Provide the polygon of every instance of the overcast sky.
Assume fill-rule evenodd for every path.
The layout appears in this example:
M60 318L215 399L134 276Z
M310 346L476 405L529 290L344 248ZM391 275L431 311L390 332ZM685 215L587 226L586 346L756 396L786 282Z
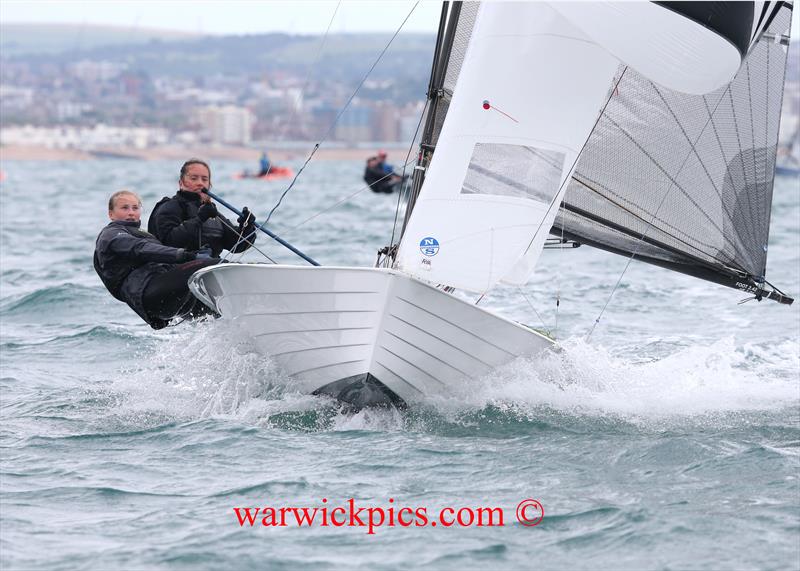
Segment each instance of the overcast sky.
M127 27L151 28L208 34L241 34L270 32L305 33L324 33L333 17L331 32L394 32L416 5L410 0L335 1L273 0L89 0L1 0L0 5L0 23L47 23L110 24ZM434 0L420 0L402 30L436 33L442 2Z
M111 24L128 28L151 28L208 34L240 34L270 32L304 33L313 34L324 32L333 18L331 32L394 32L416 4L411 0L344 0L340 3L335 0L226 0L1 0L0 5L0 23L46 23ZM436 33L441 5L440 0L420 0L403 29L407 31ZM800 8L793 13L792 32L793 40L797 41L800 34L798 23Z

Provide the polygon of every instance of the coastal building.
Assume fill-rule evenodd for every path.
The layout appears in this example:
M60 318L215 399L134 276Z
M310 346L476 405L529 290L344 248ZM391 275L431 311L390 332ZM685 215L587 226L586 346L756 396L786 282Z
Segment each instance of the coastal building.
M198 111L201 135L204 139L212 143L238 145L248 145L251 140L253 127L255 120L253 113L247 108L230 105L225 106L216 106L201 108Z
M335 140L350 143L356 143L371 140L372 136L372 109L365 106L353 105L340 117L335 127L334 136Z
M377 141L397 141L399 132L398 112L396 106L386 103L379 103L374 105L372 112L372 131L370 140Z
M143 128L121 127L100 124L90 127L64 126L40 127L29 125L0 128L0 145L36 146L53 149L76 149L90 151L109 148L120 149L124 148L143 149L165 144L169 141L168 130L161 128Z

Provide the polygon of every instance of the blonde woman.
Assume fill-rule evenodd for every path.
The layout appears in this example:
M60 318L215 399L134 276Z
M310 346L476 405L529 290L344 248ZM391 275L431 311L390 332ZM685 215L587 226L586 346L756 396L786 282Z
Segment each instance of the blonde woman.
M192 297L188 289L188 278L198 269L220 262L207 250L196 251L165 246L154 236L140 229L142 203L138 195L131 191L123 190L114 193L109 199L108 214L111 221L98 235L94 257L94 267L104 285L115 298L126 303L145 321L156 330L168 325L169 320L179 314L189 313L194 315L210 311Z

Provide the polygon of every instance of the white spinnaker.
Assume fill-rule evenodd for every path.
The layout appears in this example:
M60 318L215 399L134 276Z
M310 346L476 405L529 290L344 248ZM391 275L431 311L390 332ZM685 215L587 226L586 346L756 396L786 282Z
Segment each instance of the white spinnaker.
M599 2L572 2L554 3L553 8L619 59L655 83L680 92L699 95L713 91L730 82L742 63L742 55L734 44L728 39L685 16L653 2Z
M533 267L556 213L563 184L606 99L619 62L545 3L508 2L482 4L437 147L399 250L396 266L409 273L426 280L476 292L487 291L507 274L527 250L526 266ZM503 152L532 156L532 163L511 174ZM489 188L465 189L465 183L475 178L490 182ZM557 173L557 177L541 176L541 167ZM541 188L542 179L548 179L546 188Z

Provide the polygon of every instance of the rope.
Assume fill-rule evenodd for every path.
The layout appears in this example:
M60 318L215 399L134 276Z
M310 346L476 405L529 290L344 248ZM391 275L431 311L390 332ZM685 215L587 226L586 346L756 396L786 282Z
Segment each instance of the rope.
M275 211L280 205L284 197L293 186L300 175L321 145L326 140L365 82L385 54L419 3L418 0L411 9L392 37L386 45L373 63L345 104L340 110L326 132L316 144L308 157L285 191L281 195L275 205L270 211L264 223L267 224Z

